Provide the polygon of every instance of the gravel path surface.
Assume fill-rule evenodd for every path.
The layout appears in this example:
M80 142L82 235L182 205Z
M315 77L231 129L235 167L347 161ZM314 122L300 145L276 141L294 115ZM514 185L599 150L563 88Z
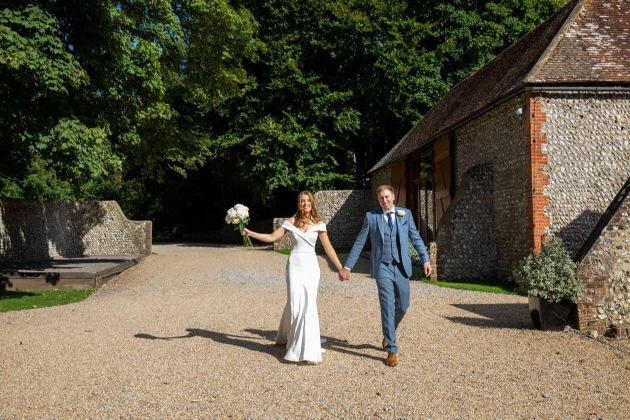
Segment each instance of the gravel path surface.
M189 244L154 245L154 254L110 281L85 301L69 305L0 314L0 419L196 419L277 419L320 418L365 419L630 419L630 346L625 342L598 341L568 330L554 333L533 330L525 297L456 291L412 281L412 306L399 329L400 349L397 368L384 366L375 282L367 276L368 260L363 260L355 268L352 281L340 284L325 257L321 257L322 279L318 301L322 334L327 340L323 363L315 366L282 363L282 350L273 342L285 299L284 266L288 257L265 249Z

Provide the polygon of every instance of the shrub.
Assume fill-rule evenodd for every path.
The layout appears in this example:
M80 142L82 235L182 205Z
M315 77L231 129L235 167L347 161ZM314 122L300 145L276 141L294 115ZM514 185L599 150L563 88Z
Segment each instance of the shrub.
M420 263L421 260L419 255L418 253L413 246L411 242L412 241L408 241L408 247L410 252L412 263ZM428 244L427 246L427 253L428 251Z
M544 244L540 252L531 254L522 260L518 267L514 270L513 274L520 290L532 296L538 296L550 302L568 301L576 304L580 286L577 273L577 264L571 258L568 252L564 247L560 238L554 236L550 241Z

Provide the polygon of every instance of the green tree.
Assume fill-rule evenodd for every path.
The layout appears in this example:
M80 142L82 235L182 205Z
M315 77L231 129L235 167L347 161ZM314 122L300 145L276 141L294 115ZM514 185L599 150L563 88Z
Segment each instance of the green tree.
M380 0L306 1L266 1L240 0L237 4L250 10L260 25L259 38L266 44L258 62L246 67L255 80L250 86L247 95L234 101L224 125L214 123L213 129L217 136L211 147L215 157L211 162L222 185L230 184L223 174L238 178L230 188L247 188L266 201L281 189L297 190L363 186L366 172L392 148L452 86L476 70L557 10L567 0L505 0L494 2L468 1L412 3Z
M503 0L491 1L457 0L446 2L435 0L428 0L420 4L412 4L413 14L417 19L430 25L433 35L427 48L433 51L442 69L441 79L451 87L478 69L520 38L532 30L568 2L568 0Z
M112 171L120 170L120 160L111 154L111 148L101 127L88 127L80 123L77 118L61 109L77 91L89 83L86 72L64 45L56 26L57 22L53 15L37 7L31 5L17 9L6 8L0 12L0 147L5 153L0 154L0 194L7 196L28 196L68 198L72 196L73 182ZM75 165L76 159L88 157ZM78 179L71 178L78 175Z
M256 79L245 96L234 102L228 120L213 145L215 159L210 163L222 174L226 169L237 170L244 183L263 200L269 199L277 189L297 190L303 188L316 190L347 185L362 185L366 171L393 145L446 90L431 54L423 49L421 43L429 28L407 17L405 2L373 0L330 2L325 0L260 2L243 0L238 4L251 10L260 25L260 39L266 44L258 62L247 68Z
M272 204L279 197L302 188L314 189L365 186L365 175L449 89L557 10L567 0L426 1L421 4L399 0L272 0L263 2L252 0L93 0L89 2L74 0L5 0L0 15L0 151L0 196L33 198L118 199L130 216L174 221L207 206L231 207L236 199L252 206L262 203Z
M185 173L201 166L210 152L208 133L199 130L197 122L212 110L220 110L225 101L241 95L248 78L242 67L243 60L255 59L258 44L254 37L256 26L249 12L232 9L224 0L187 0L178 2L142 0L42 1L25 4L20 1L6 1L0 16L0 147L9 152L0 156L0 195L33 198L83 198L93 196L105 181L119 183L136 178L161 179L166 172Z

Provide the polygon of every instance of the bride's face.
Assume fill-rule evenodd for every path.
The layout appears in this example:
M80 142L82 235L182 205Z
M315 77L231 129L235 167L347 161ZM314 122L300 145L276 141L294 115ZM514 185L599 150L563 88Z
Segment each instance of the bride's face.
M312 204L311 200L309 196L305 194L304 194L300 196L299 205L299 207L302 213L306 215L310 213L312 209Z

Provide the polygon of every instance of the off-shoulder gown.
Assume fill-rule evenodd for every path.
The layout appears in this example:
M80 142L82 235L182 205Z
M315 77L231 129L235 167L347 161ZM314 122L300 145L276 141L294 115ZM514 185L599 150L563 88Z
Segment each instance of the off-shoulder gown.
M321 223L311 227L305 232L285 220L282 225L288 232L291 240L291 249L286 268L287 300L280 323L278 335L276 342L281 345L286 343L287 352L284 357L286 361L317 363L321 362L323 351L321 347L318 311L316 302L320 277L320 269L315 250L315 245L320 231L326 231L326 225Z

